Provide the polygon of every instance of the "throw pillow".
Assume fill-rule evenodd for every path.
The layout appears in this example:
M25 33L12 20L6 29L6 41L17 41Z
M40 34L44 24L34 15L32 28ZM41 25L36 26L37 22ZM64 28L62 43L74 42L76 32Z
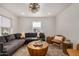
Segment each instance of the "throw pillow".
M21 39L25 38L25 33L21 33L20 39L21 37Z
M15 35L15 39L20 39L21 33L15 33L17 34L13 34Z
M6 41L4 37L2 36L0 36L0 42L1 42L5 43Z
M62 41L63 37L59 36L55 36L56 37L53 39L58 40Z
M10 35L10 39L15 39L15 37L12 33L12 35Z
M15 38L15 36L13 35L8 35L7 37L8 41L14 40Z

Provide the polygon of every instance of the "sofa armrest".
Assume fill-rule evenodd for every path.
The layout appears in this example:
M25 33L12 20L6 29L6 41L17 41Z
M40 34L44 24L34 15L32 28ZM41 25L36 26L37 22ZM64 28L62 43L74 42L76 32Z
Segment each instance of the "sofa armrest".
M47 39L49 39L53 40L54 38L54 36L50 36L52 37L48 36Z
M0 56L10 56L6 53L0 53Z
M43 41L45 41L45 38L39 38Z
M0 56L4 56L8 55L6 51L3 47L4 43L2 42L0 42Z
M3 50L3 44L5 43L1 42L0 43L0 52L4 51Z

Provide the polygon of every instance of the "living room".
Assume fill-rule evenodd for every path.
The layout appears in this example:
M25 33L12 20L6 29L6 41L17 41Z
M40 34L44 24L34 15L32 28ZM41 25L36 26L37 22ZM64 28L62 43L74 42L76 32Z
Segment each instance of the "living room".
M42 50L45 51L44 55L49 56L69 56L67 55L74 56L79 56L78 50L76 49L79 42L78 43L79 36L77 35L79 35L78 31L79 27L78 26L79 22L78 18L79 20L79 4L77 3L1 3L0 5L0 37L1 37L0 39L4 39L1 36L8 36L7 40L9 38L13 39L15 37L11 34L14 34L16 38L17 39L19 39L20 44L19 44L17 40L16 41L10 43L15 43L15 45L20 45L18 47L17 49L15 46L12 48L16 48L15 51L16 49L16 51L11 54L14 56L28 56L32 55L33 56L38 55L43 53L41 52L37 53L37 51L34 52L38 54L32 54L33 52L32 50L32 53L28 51L31 49L27 49L27 51L26 51L26 47L33 41L33 42L38 40L39 38L34 38L33 37L31 38L31 42L27 42L29 41L29 38L26 37L28 36L34 36L34 37L38 36L39 37L38 33L43 33L39 35L42 36L43 41L47 44L47 50ZM56 45L50 42L53 41L54 38L60 38L62 37L60 36L65 37L65 41L71 42L68 44L70 44L69 46L67 45L69 47L63 47L64 42L63 44L60 44L58 41ZM0 51L1 55L9 55L10 57L10 54L8 54L3 51L1 53ZM35 47L37 43L38 48L40 46L41 46L39 42L35 42L36 44L35 43ZM3 41L0 41L1 42L1 46L5 47L3 45ZM35 10L33 12L33 7L37 6ZM72 50L75 50L77 51L72 53ZM62 50L66 50L67 54L63 52L65 51ZM22 37L22 41L21 42L20 37ZM0 50L4 50L2 49L4 48L0 49ZM71 49L71 50L67 50L67 49ZM54 43L56 43L55 40ZM12 50L10 51L9 49L10 53ZM32 7L31 6L29 5L32 5ZM11 37L9 36L12 35ZM61 37L56 37L59 36ZM79 45L78 48L79 50ZM40 40L41 38L40 36ZM28 39L24 39L26 38ZM28 52L26 53L24 52ZM38 34L35 34L36 33ZM20 46L21 45L23 46Z

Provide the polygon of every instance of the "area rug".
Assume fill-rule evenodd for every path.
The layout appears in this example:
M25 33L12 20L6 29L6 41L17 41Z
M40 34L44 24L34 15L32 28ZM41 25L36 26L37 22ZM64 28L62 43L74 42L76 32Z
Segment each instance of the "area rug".
M62 48L60 48L57 46L50 44L48 48L48 52L47 52L46 56L66 56L66 54L64 54ZM27 48L27 45L25 45L23 46L16 51L13 55L14 56L30 56Z

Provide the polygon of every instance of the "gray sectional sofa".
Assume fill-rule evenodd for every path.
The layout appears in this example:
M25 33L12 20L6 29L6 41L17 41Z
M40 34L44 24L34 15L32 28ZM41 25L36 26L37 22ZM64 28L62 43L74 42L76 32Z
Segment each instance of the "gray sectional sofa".
M0 46L1 44L0 48L1 46L0 51L1 49L0 54L1 55L6 55L10 56L11 55L20 47L24 44L25 40L23 39L16 39L16 38L13 34L11 35L5 36L1 36L0 39Z
M20 47L26 43L28 43L32 41L34 40L30 38L33 38L37 37L37 33L25 33L25 38L24 39L20 38L21 34L22 33L15 33L17 34L12 34L5 36L0 36L0 55L3 56L10 56ZM44 42L45 36L43 33L40 33L40 38L44 39L43 40ZM29 38L29 39L28 40L28 38Z
M45 37L44 33L40 33L39 36L39 38L37 37L37 33L25 33L25 44L27 44L32 41L35 41L41 39L44 41L45 41Z

